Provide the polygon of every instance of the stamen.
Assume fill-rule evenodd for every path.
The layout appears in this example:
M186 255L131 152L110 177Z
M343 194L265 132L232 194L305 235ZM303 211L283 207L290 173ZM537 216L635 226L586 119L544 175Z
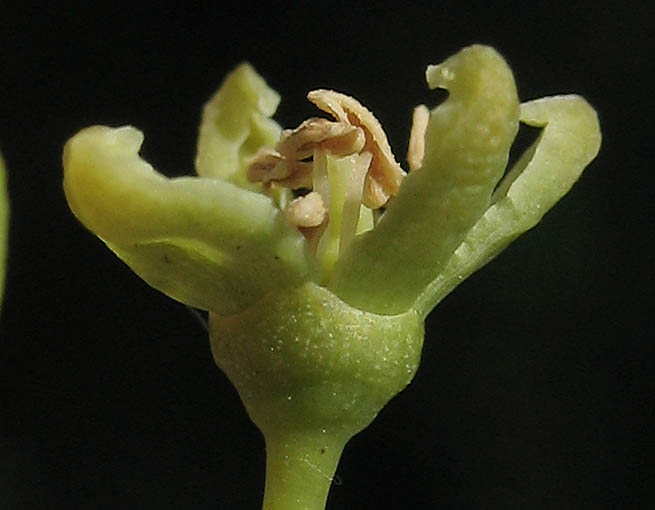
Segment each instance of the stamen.
M247 177L250 182L261 182L266 184L272 181L280 180L287 177L289 169L282 165L284 158L278 152L268 148L263 148L258 151L249 164L247 171Z
M405 173L395 159L388 142L386 135L379 122L372 113L354 98L334 91L321 89L312 91L308 95L308 99L319 108L344 123L361 128L365 132L366 142L361 152L368 152L372 153L372 160L366 178L366 184L364 188L363 203L371 209L376 209L385 205L389 198L397 193Z
M278 186L294 189L305 188L313 191L290 202L284 209L285 217L302 232L319 262L323 280L327 280L338 257L350 244L357 234L373 228L373 210L383 207L392 195L396 194L405 174L393 155L383 129L373 114L353 98L330 90L314 90L307 96L317 107L333 116L335 120L316 118L307 119L294 129L284 130L274 148L261 149L250 163L247 173L249 181L264 183L267 187Z
M411 172L421 168L425 153L425 137L430 114L428 108L424 105L418 105L413 112L413 116L407 155L407 160Z
M247 171L247 177L250 182L260 182L267 185L274 183L290 189L311 188L311 176L313 168L312 163L286 158L278 151L267 148L261 148L250 162Z
M312 191L306 195L295 199L289 203L284 212L288 220L293 224L300 228L305 228L316 227L322 224L326 218L326 209L322 198L319 193Z
M319 118L312 118L303 122L295 130L283 130L279 141L275 147L284 157L298 161L311 157L315 148L320 145L335 155L342 156L360 152L364 145L365 140L364 133L358 128L342 122L335 122Z
M346 188L341 226L341 236L339 248L339 254L343 253L355 236L359 220L365 178L372 159L372 154L368 152L364 152L359 155L352 172L350 176L350 181Z

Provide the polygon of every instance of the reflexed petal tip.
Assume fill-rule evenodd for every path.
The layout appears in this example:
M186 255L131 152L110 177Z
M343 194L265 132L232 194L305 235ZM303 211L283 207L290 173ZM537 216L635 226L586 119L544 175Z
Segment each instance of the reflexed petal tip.
M444 269L425 290L414 305L423 315L427 315L431 309L465 278L491 260L519 236L536 225L541 219L570 189L580 176L585 168L598 154L602 138L597 114L584 98L574 95L541 98L521 105L521 121L531 126L544 128L542 133L532 146L525 151L494 192L492 205L469 232Z
M425 133L418 122L409 155L418 158L412 162L415 171L406 178L399 193L373 231L357 238L338 263L330 285L334 292L351 305L379 313L398 313L410 307L425 315L464 278L486 263L522 233L532 227L567 192L599 150L601 135L595 111L580 96L557 96L519 104L511 71L501 56L493 48L476 45L464 49L437 66L429 66L426 75L429 86L449 89L449 99L430 113ZM518 118L528 125L545 128L542 135L500 182L518 126Z
M189 305L223 314L233 313L274 289L296 285L308 279L311 269L302 235L290 226L269 198L217 179L187 178L169 179L159 174L137 154L144 136L133 127L112 128L96 126L81 131L66 144L63 160L65 193L72 211L84 225L97 235L138 274L151 285L172 297Z
M322 283L349 305L368 312L392 315L415 309L425 313L464 277L486 262L522 232L531 227L567 191L599 149L600 133L594 111L577 95L548 98L519 105L514 78L504 59L493 48L474 44L426 71L428 85L449 90L448 100L431 112L422 106L416 109L408 156L413 172L406 177L390 150L383 131L371 113L353 99L330 90L310 91L309 99L337 120L311 119L294 130L283 131L271 118L280 98L247 63L235 68L204 108L196 162L199 178L166 179L137 155L144 135L132 127L113 129L97 126L83 130L67 143L64 152L64 186L71 208L77 217L148 283L179 301L224 315L238 312L272 290L293 287L307 281ZM520 118L524 123L545 128L541 136L501 181ZM395 194L373 229L373 215L360 201L382 205ZM290 189L313 187L315 192L291 203Z
M356 238L337 264L330 286L337 295L350 304L364 310L385 314L396 314L410 309L429 283L437 276L468 231L489 207L493 190L503 174L511 145L518 128L519 103L513 75L504 59L494 50L488 47L476 45L464 49L438 66L430 66L427 75L430 86L448 88L449 95L446 101L430 113L425 138L424 157L420 168L406 177L397 195L373 230Z
M261 147L272 147L279 137L281 130L280 126L270 118L275 112L280 101L280 97L249 64L245 63L240 65L227 76L217 92L204 106L199 135L196 160L196 170L199 176L220 178L250 189L256 187L246 179L246 169L249 161Z

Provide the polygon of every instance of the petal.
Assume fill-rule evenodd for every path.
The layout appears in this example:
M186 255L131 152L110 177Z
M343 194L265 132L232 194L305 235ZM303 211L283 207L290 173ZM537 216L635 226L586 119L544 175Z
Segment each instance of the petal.
M471 45L441 64L428 67L427 78L431 88L440 87L449 89L449 98L431 113L426 136L425 157L422 167L405 178L398 195L391 203L373 231L357 237L338 262L330 286L336 294L353 306L376 313L395 314L409 309L428 284L438 275L468 231L489 207L492 193L505 168L510 147L518 128L519 103L512 73L502 57L493 48Z
M494 195L496 202L474 226L437 279L433 281L414 306L425 315L463 279L490 261L518 236L536 225L547 211L566 194L579 177L584 169L596 156L600 148L601 136L597 113L582 97L573 95L549 97L521 104L521 121L531 126L544 128L539 138L523 155L501 183Z
M143 138L142 133L132 127L112 128L96 126L82 131L69 140L64 150L64 188L71 209L83 224L98 236L145 281L175 299L195 307L226 315L238 311L273 289L296 285L307 279L310 269L303 236L289 225L270 199L220 180L191 177L168 179L154 171L138 154Z
M227 76L218 91L204 107L197 148L196 169L199 176L220 178L250 189L257 187L246 180L247 161L263 146L273 147L282 130L277 123L270 118L276 110L280 100L279 95L271 89L249 64L243 63Z
M8 236L9 202L6 190L6 175L4 162L0 154L0 308L1 310L3 296L5 273L6 258L7 254Z

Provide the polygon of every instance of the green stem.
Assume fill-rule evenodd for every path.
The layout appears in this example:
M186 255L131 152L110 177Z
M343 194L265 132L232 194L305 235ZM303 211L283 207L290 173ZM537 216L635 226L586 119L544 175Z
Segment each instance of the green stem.
M295 432L266 437L267 451L266 482L263 510L324 510L329 490L346 440L338 439L327 433L309 434Z

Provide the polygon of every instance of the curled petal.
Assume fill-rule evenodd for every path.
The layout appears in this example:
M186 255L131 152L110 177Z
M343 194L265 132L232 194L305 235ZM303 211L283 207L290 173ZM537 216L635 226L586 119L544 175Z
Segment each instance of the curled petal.
M64 187L70 207L81 222L99 237L146 282L175 299L195 307L226 315L236 312L272 290L300 284L309 277L310 265L302 235L287 222L268 197L239 188L219 179L187 178L167 179L137 155L143 140L143 134L133 127L111 128L96 126L81 131L68 142L64 150Z
M246 171L249 161L261 147L272 147L279 137L281 129L277 123L270 118L275 112L280 100L279 95L271 89L249 64L243 63L227 76L218 91L204 107L197 148L196 171L202 177L212 177L230 181L240 186L252 189L255 186L246 179Z
M414 307L425 315L462 280L491 260L521 234L535 226L549 209L566 194L579 177L586 166L594 159L600 148L601 136L597 113L581 96L568 95L549 97L521 104L521 121L531 126L544 128L541 135L525 152L498 187L493 198L495 202L470 231L442 272L430 285L417 301Z
M424 158L420 170L410 173L404 180L397 195L373 230L357 237L336 265L330 288L346 302L361 309L382 314L396 314L409 309L428 284L435 279L470 229L489 207L493 190L503 174L507 161L510 147L518 128L519 104L513 76L504 59L493 48L471 45L438 66L430 66L426 72L429 86L449 89L449 97L444 103L431 112L427 128Z

